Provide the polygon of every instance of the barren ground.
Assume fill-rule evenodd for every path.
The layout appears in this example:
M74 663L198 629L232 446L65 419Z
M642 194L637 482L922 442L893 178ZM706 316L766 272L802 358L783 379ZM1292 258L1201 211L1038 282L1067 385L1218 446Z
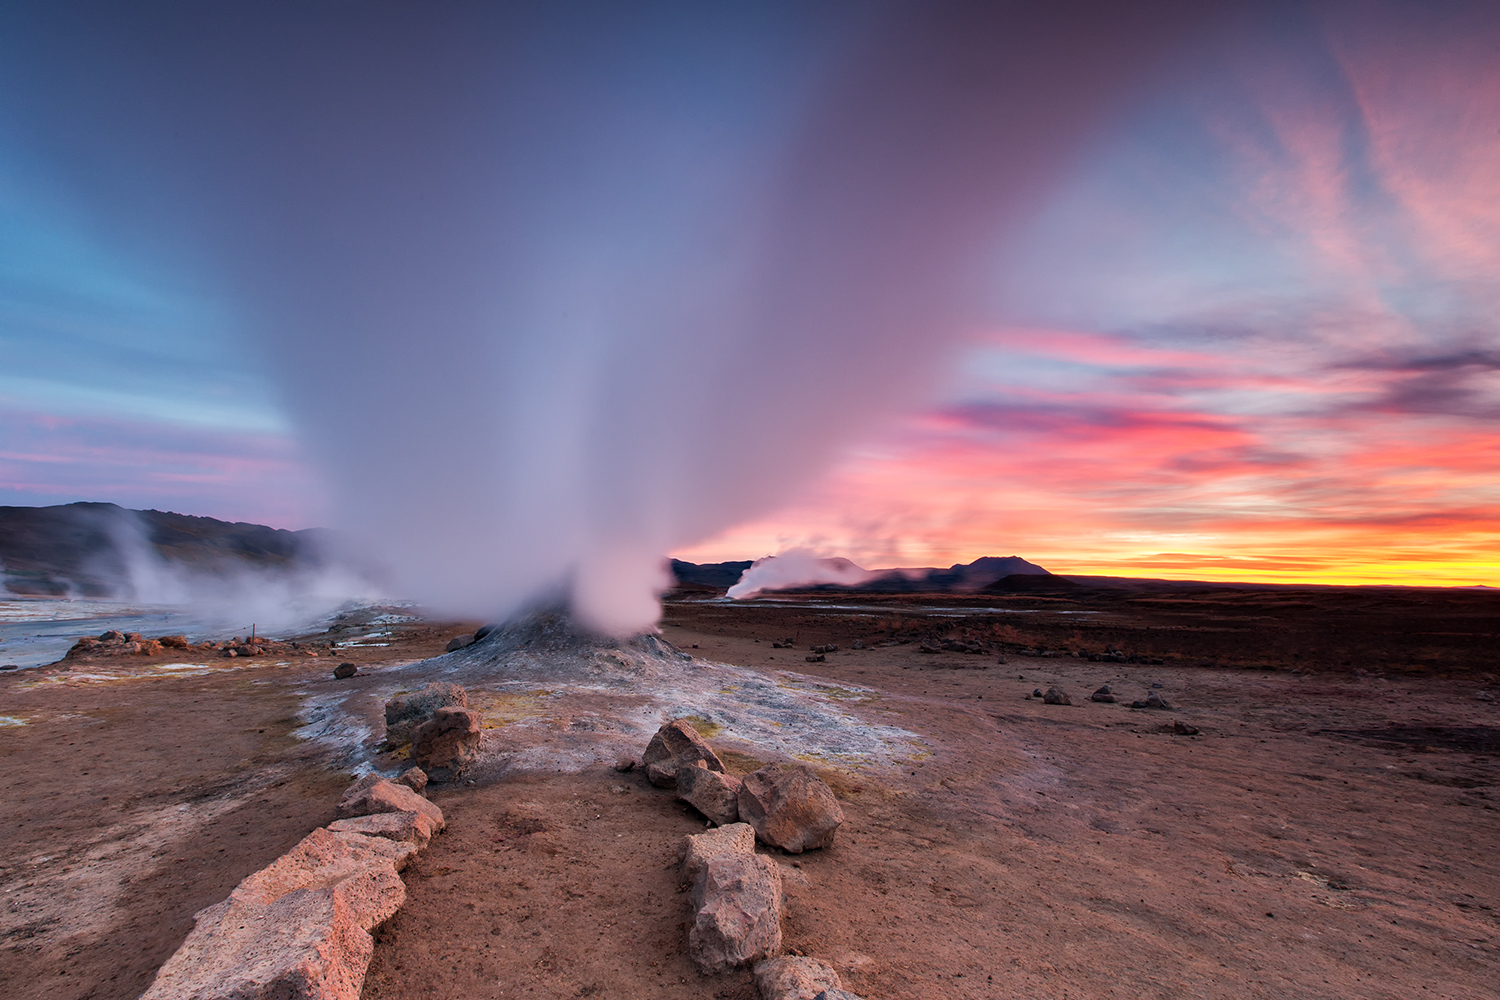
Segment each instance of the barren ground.
M847 689L841 706L865 719L915 732L923 743L899 769L823 768L849 818L831 850L777 858L787 869L786 945L834 962L852 989L875 1000L926 997L1495 997L1500 974L1500 817L1495 813L1500 709L1474 695L1492 683L1479 676L1352 675L1339 663L1298 655L1314 673L1079 661L1075 659L918 653L915 644L851 651L849 645L891 624L879 608L736 607L688 602L669 605L665 636L704 659L818 675ZM13 997L136 997L190 927L192 914L326 820L347 773L331 749L290 735L309 695L376 682L381 663L430 655L454 629L409 629L390 646L357 651L371 675L336 689L328 660L225 666L188 678L123 664L128 679L90 681L64 675L0 678L0 713L28 723L0 728L7 812L0 838L0 981ZM406 874L410 901L379 934L366 998L466 997L753 998L748 973L701 978L684 956L687 905L676 860L681 837L704 826L695 814L637 776L598 765L574 773L514 773L495 782L430 789L450 825ZM1130 701L1158 680L1177 711L1157 712L1088 702L1088 692L1107 681ZM899 616L913 631L963 630L977 619L909 604ZM721 735L732 771L757 767L755 748ZM1058 682L1076 705L1051 707L1025 695ZM807 645L834 641L843 648L822 663L805 663ZM1220 657L1230 662L1256 630L1235 627ZM1282 639L1316 623L1257 621ZM770 639L796 634L798 649L772 650ZM1170 732L1176 718L1202 729L1196 737ZM1219 627L1200 620L1195 643ZM1480 615L1472 637L1496 626Z

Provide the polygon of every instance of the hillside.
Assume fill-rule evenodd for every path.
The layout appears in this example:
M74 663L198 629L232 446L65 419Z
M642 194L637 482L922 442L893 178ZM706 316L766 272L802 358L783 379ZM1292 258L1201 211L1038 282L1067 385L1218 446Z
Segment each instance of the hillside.
M129 596L132 569L145 560L210 574L246 569L288 569L320 563L320 530L295 531L153 510L135 511L110 503L79 503L47 507L0 507L0 581L10 593L35 596L72 594L100 598Z

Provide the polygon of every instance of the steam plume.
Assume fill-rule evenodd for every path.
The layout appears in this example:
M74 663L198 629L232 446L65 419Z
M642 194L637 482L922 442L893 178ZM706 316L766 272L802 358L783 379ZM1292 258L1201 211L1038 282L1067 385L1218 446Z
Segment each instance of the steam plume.
M1201 2L766 5L300 6L173 5L28 10L8 82L48 80L30 121L124 233L149 225L154 253L224 291L282 381L287 404L330 480L343 521L383 553L404 593L454 613L500 615L562 588L587 622L620 633L654 622L664 554L765 510L812 476L884 411L912 402L985 303L979 272L995 238L1124 91L1205 16Z

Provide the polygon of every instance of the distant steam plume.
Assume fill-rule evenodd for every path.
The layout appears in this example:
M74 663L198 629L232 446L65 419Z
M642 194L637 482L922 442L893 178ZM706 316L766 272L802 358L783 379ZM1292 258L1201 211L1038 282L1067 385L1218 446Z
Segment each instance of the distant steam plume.
M1071 3L446 5L102 6L81 21L37 5L24 25L33 43L8 80L51 80L52 94L27 109L117 225L178 247L160 255L207 272L263 342L293 414L332 484L341 518L389 561L403 593L449 611L494 616L563 590L588 623L619 633L654 622L664 554L765 510L811 477L883 412L917 399L947 351L982 313L981 266L996 237L1118 98L1203 19L1211 3Z

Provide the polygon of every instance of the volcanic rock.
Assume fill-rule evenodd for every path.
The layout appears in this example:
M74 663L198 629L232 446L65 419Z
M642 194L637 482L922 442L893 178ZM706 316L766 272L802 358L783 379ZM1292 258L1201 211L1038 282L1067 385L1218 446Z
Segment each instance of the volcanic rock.
M663 725L651 739L642 756L650 782L657 787L676 787L676 769L700 761L711 771L724 772L724 767L720 759L686 719L679 718Z
M439 709L413 733L411 757L427 774L432 781L442 782L452 780L463 768L478 758L482 735L479 712L462 707L448 706Z
M336 808L336 814L340 819L384 813L417 812L428 818L438 831L444 828L444 818L440 808L405 785L398 785L376 774L370 774L354 783L344 794Z
M1145 704L1147 708L1162 709L1170 709L1173 707L1167 699L1158 692L1153 690L1147 696L1145 700Z
M331 832L357 834L415 844L419 849L425 847L437 830L437 826L430 817L416 811L405 811L373 814L336 820L327 827Z
M1176 734L1183 735L1198 735L1200 732L1199 728L1186 723L1180 720L1176 720L1173 725L1173 730Z
M744 778L738 796L739 816L752 826L761 841L793 853L829 846L845 817L831 789L804 764L786 770L777 764L770 764Z
M450 640L445 647L445 651L452 652L463 648L472 644L475 640L475 635L471 634L465 634L454 637Z
M779 867L768 858L753 853L753 832L742 824L733 824L708 833L688 838L685 866L692 881L692 901L696 914L689 936L689 953L704 974L718 972L775 954L781 948L781 881Z
M395 779L395 783L405 785L419 794L423 793L428 783L428 776L420 767L411 767L404 771Z
M857 995L837 987L836 989L828 989L819 993L813 1000L864 1000Z
M1096 690L1091 696L1091 701L1102 703L1116 703L1117 697L1113 694L1109 685L1105 684Z
M347 679L353 677L357 672L356 664L346 662L338 665L333 672L333 676L337 679Z
M390 699L385 705L386 739L389 744L398 745L410 740L415 729L430 719L439 708L450 706L467 707L467 696L465 690L457 684L436 682L428 684L419 691L399 694Z
M710 770L699 760L676 769L677 798L691 805L711 821L720 826L735 823L739 818L738 798L742 782L735 776Z
M1058 686L1052 685L1045 693L1043 697L1044 703L1056 705L1072 705L1070 696Z
M179 649L185 649L190 648L190 644L184 635L169 635L167 636L162 636L157 640L163 647Z
M753 970L761 1000L812 1000L825 990L840 990L842 986L841 978L831 966L810 957L785 955L758 961Z
M700 834L687 836L684 843L684 871L690 882L695 880L709 862L721 856L754 854L755 832L748 823L734 823Z
M100 635L97 639L101 642L124 642L126 638L126 634L118 630L108 630Z
M203 1000L232 997L236 1000L315 1000L358 1000L374 946L369 931L391 917L405 901L405 888L397 872L417 849L410 843L317 829L276 862L244 879L225 900L196 913L194 930L159 972L141 1000Z

